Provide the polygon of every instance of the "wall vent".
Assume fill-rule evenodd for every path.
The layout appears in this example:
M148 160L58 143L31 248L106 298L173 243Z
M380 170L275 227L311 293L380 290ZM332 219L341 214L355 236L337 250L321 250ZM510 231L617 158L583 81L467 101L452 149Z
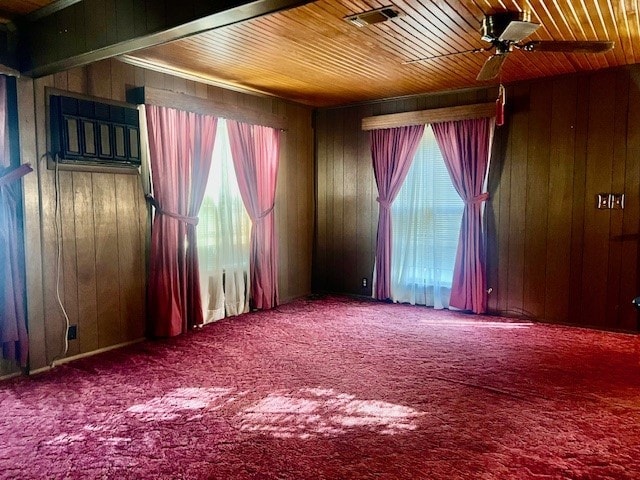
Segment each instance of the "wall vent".
M108 100L76 95L60 95L56 93L49 96L50 124L50 151L56 162L69 166L75 165L128 168L135 169L141 165L139 123L138 111L136 106ZM54 168L54 163L48 166Z
M398 9L390 6L344 17L344 20L353 24L359 27L380 23L399 16L401 13Z

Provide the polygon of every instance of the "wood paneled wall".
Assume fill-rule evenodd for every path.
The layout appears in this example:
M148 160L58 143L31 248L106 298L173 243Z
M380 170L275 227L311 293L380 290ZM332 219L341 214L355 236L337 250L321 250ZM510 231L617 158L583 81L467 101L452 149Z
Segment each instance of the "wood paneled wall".
M242 94L142 69L114 60L104 61L36 80L20 79L19 92L22 160L37 165L38 175L25 182L25 193L28 299L32 370L48 365L63 349L64 320L56 300L56 240L54 171L47 169L47 138L45 88L50 87L107 99L124 101L127 87L150 86L287 116L289 124L283 139L275 212L280 246L279 283L282 300L286 301L310 292L312 238L313 230L313 140L310 109L282 101ZM142 338L145 330L145 307L147 212L139 175L59 171L62 244L59 291L71 323L78 325L78 339L70 341L68 356L85 353Z
M638 279L638 244L640 237L640 68L636 66L580 75L565 76L508 87L507 97L507 124L496 131L489 177L490 200L487 205L488 263L489 308L492 313L527 316L545 321L631 330L637 329L637 315L630 302L640 291ZM495 98L495 88L455 94L436 95L319 111L316 119L317 205L313 284L314 290L370 295L378 211L367 133L360 130L361 118L373 115L480 102ZM596 210L595 195L602 192L626 193L625 210ZM362 288L362 278L367 278L368 288Z

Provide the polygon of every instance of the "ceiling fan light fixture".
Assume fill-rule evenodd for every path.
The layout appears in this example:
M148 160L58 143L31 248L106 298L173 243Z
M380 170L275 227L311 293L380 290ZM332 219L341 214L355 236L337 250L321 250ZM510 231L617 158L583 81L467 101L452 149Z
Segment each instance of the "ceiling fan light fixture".
M358 27L362 27L379 23L384 22L402 15L400 11L392 6L388 6L382 8L376 9L345 17L344 20Z

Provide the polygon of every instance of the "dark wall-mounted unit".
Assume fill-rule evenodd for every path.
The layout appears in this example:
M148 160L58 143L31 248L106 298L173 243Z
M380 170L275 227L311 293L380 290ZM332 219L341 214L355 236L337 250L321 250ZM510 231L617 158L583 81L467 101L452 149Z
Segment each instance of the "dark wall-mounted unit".
M136 107L100 99L82 98L75 96L52 94L49 96L51 156L62 165L137 168L141 161L140 148L139 115Z

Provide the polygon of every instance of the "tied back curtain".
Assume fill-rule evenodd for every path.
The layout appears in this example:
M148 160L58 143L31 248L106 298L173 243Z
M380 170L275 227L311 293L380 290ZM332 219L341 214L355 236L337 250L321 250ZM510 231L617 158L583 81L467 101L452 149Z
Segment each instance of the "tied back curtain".
M379 211L375 262L374 295L376 299L385 300L391 298L391 269L392 225L390 208L406 176L424 131L424 125L416 125L396 128L373 130L370 133L372 160L378 192Z
M203 199L210 168L218 120L211 116L151 105L146 105L146 112L153 191L153 202L156 207L152 230L148 288L148 309L152 333L156 336L173 336L185 332L189 327L203 323L202 305L198 267L196 227L198 221L197 216Z
M454 307L479 313L486 312L487 302L485 268L485 243L483 221L483 204L488 198L488 194L484 192L495 122L495 118L480 118L438 123L432 125L433 130L455 189L465 203L460 231L458 248L454 270L450 303Z
M233 162L240 192L245 206L252 221L250 247L250 297L253 308L268 309L278 305L277 259L277 246L275 230L274 210L280 145L280 131L270 127L252 125L237 121L227 120Z
M4 174L0 168L0 340L3 358L16 361L23 367L27 367L28 351L28 339L24 301L26 294L25 281L23 271L23 257L19 245L22 240L19 235L21 231L17 214L22 199L19 179L33 170L27 165L23 165Z
M0 75L0 344L3 358L17 362L23 367L27 367L28 353L28 338L25 305L26 290L24 274L24 257L20 246L22 230L18 214L21 209L22 195L20 181L22 177L32 171L30 165L23 165L12 169L12 163L8 123L8 102L6 77Z

